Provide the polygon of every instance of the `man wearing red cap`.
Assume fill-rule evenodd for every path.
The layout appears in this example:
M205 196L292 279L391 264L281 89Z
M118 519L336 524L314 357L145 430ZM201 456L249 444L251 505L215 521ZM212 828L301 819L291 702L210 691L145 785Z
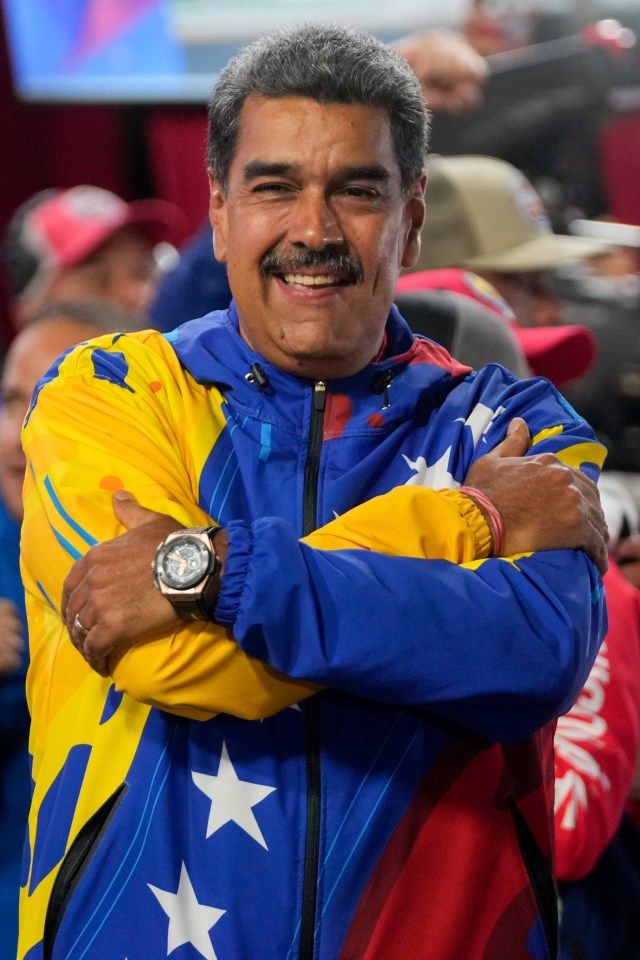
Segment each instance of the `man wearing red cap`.
M62 299L95 298L110 300L141 314L146 313L155 291L158 272L154 249L159 242L170 240L180 220L180 211L167 201L145 200L128 203L111 192L95 186L80 185L70 189L41 191L17 209L8 228L4 248L4 258L15 325L20 326L44 303Z

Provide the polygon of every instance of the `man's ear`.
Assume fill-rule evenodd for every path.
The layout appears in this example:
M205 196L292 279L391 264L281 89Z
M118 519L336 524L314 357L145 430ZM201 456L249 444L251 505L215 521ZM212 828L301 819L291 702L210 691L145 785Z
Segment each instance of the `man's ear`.
M224 192L220 183L209 170L208 174L210 195L209 204L209 217L214 233L214 251L216 259L220 262L226 262L227 254L227 210Z
M406 200L405 209L408 219L408 227L401 259L401 266L407 268L414 266L419 255L421 242L420 237L425 217L425 193L427 177L425 172L414 184Z

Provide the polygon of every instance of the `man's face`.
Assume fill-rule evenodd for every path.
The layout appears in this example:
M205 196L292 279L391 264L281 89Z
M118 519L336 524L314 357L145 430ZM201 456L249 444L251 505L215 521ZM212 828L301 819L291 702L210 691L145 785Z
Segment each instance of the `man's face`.
M14 339L7 354L0 384L0 491L8 511L17 520L21 520L23 511L22 491L25 468L25 459L21 444L21 428L37 382L55 360L64 350L78 342L101 332L92 325L61 319L24 328Z
M211 179L211 217L215 232L215 256L227 263L229 280L239 312L241 332L250 345L272 363L292 373L311 378L336 378L357 372L375 357L379 349L401 266L413 265L419 249L419 233L424 213L424 179L417 181L408 195L403 194L399 169L395 159L388 116L384 109L357 105L322 105L305 97L273 99L253 96L243 106L238 142L225 195L216 181Z
M542 271L521 273L503 273L483 271L482 275L500 294L514 312L518 325L523 327L550 326L561 324L563 320L563 307L551 287L547 273Z
M116 232L81 263L65 268L55 276L42 295L37 298L26 301L17 308L17 323L21 324L41 306L55 301L96 298L110 301L142 315L146 314L155 293L158 280L158 273L151 243L133 228L125 227Z

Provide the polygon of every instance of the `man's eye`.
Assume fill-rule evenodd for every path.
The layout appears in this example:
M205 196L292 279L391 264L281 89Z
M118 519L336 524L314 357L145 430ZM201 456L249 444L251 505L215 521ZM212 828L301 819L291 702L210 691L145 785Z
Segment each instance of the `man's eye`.
M380 194L375 189L368 187L350 185L345 187L340 191L342 195L356 199L375 200L379 198Z
M263 193L282 194L290 192L292 189L290 185L283 183L277 183L270 182L266 183L261 183L254 186L252 191L255 193Z

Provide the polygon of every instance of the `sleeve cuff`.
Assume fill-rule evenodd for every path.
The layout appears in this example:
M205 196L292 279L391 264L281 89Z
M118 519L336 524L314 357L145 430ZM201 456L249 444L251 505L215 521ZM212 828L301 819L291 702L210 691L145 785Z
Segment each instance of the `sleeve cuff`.
M224 528L228 538L228 549L221 584L214 615L215 622L229 627L233 626L238 613L242 592L246 581L252 552L252 536L250 525L243 521L236 520L229 523Z
M465 522L473 536L475 545L475 559L487 559L491 555L492 543L492 535L490 527L482 512L474 500L457 490L442 489L437 492L455 504L460 516Z

